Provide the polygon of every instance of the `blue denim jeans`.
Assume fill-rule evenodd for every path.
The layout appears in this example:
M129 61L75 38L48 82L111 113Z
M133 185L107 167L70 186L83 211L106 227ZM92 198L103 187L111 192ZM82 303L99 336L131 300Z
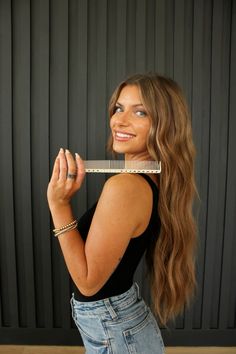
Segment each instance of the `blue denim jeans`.
M159 327L152 313L139 294L138 285L135 283L128 291L120 295L96 301L88 302L80 302L75 299L73 294L71 301L72 312L72 316L81 335L87 354L121 354L125 353L136 354L164 354L164 346Z

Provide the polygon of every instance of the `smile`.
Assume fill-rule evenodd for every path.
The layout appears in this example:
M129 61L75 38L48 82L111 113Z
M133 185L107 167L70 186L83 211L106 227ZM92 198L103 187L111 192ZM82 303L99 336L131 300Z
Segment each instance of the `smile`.
M121 141L126 141L131 139L135 137L135 135L127 133L119 132L115 132L115 139Z

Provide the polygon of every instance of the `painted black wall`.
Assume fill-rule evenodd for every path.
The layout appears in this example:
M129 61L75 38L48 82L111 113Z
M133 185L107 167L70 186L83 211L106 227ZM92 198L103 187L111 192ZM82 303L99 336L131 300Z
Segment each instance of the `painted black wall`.
M0 0L0 232L0 343L43 344L80 344L80 338L71 320L69 301L71 290L71 283L56 240L52 237L49 213L46 200L46 190L53 161L60 147L68 147L86 159L106 159L106 141L109 134L107 108L108 99L116 84L129 74L136 72L155 71L173 78L183 87L191 109L195 143L197 147L196 177L201 199L199 222L198 292L195 303L176 322L171 332L162 330L166 345L236 345L235 311L236 289L236 170L235 159L236 143L236 2L232 0L24 0ZM90 175L74 202L78 217L95 201L106 176ZM149 298L142 264L136 274L144 295Z

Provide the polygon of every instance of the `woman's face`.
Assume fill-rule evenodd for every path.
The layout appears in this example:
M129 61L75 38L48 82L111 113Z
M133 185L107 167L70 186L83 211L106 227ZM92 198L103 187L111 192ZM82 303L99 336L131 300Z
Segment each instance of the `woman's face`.
M110 120L110 126L113 138L113 150L118 153L125 154L125 160L145 160L150 159L146 144L147 140L147 136L151 125L151 121L143 104L139 90L136 85L126 85L121 91L115 106L114 112Z

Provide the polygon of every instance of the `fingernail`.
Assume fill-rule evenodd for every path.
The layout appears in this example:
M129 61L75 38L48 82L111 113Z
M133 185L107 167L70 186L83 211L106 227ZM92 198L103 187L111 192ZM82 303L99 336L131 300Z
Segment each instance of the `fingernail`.
M77 153L75 153L76 158L80 158L80 155Z
M59 152L61 153L64 153L63 147L62 149L61 147Z
M70 153L70 152L67 148L65 151L66 153Z

